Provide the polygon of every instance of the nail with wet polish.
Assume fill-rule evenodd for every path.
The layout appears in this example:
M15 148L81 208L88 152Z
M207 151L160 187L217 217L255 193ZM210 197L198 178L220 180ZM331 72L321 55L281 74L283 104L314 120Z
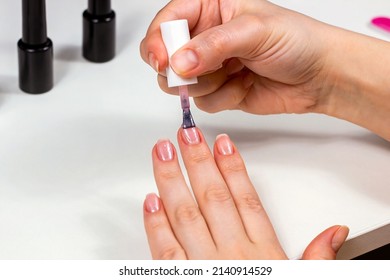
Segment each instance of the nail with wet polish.
M196 127L194 127L190 128L182 129L182 133L183 139L186 144L191 145L199 144L200 142L200 136L198 131Z
M218 152L222 155L232 155L234 151L233 145L228 135L225 134L221 134L217 136L216 140L216 144Z
M173 160L174 154L174 149L172 144L169 140L161 139L156 143L156 149L158 158L162 161L169 161Z
M152 193L148 194L147 195L144 202L144 206L146 211L150 213L154 213L158 211L159 211L160 207L160 200L156 194Z

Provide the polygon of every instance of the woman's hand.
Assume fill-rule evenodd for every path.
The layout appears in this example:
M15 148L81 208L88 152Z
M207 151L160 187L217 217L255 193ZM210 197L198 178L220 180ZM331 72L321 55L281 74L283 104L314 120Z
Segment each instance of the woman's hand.
M161 73L168 65L168 58L161 38L159 26L161 22L183 18L188 19L193 39L171 58L171 65L177 73L185 77L200 76L198 84L190 87L190 93L194 98L196 105L205 111L214 112L229 109L237 109L256 114L287 113L302 113L321 109L327 96L322 96L322 72L326 50L323 37L319 33L324 29L323 25L309 18L262 0L227 1L203 0L191 1L173 0L154 19L141 45L141 52L143 59ZM168 88L165 77L160 75L159 82L162 89L169 93L178 93L173 89ZM319 83L312 83L316 79Z
M180 129L177 136L181 153L187 172L192 191L188 187L178 162L178 154L169 140L161 140L156 143L152 153L154 172L160 198L155 194L147 195L144 205L144 222L153 259L287 259L259 197L249 178L243 161L236 147L227 135L221 135L216 138L213 155L207 145L201 132L196 128ZM316 237L307 248L302 259L334 259L336 254L348 235L348 228L344 226L333 226Z
M172 0L160 11L152 22L140 47L142 58L160 73L158 80L161 88L168 93L178 94L176 89L168 88L163 74L169 60L161 36L159 27L161 22L179 19L188 19L193 39L174 54L170 59L170 64L176 72L184 77L199 76L199 83L189 87L190 93L199 108L208 112L236 109L255 114L298 113L321 113L349 121L369 129L384 138L390 141L390 90L390 44L386 42L329 25L263 0L227 0L223 1L211 0Z

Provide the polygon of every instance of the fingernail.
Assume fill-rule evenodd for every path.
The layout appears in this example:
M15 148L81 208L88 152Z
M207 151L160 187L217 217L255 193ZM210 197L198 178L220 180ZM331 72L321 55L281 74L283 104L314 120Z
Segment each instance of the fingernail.
M339 228L334 235L332 239L332 249L336 252L339 250L344 243L347 237L349 232L349 228L346 226L340 226Z
M179 74L183 74L197 67L199 63L199 60L197 55L194 51L190 50L183 50L173 55L170 62L172 67L175 72Z
M144 203L144 207L147 212L152 213L159 211L160 207L160 200L156 194L152 193L148 194L147 193Z
M168 161L173 160L174 155L174 151L172 143L169 140L161 139L157 141L156 145L157 155L160 160L164 161Z
M200 136L196 127L194 127L190 128L182 129L182 133L183 139L186 144L191 145L199 144L200 142Z
M149 53L148 60L149 58L149 63L153 68L156 72L159 72L159 65L158 60L157 60L155 55L153 54L155 53Z
M228 135L224 134L217 135L216 142L218 152L222 155L232 155L234 151L232 143Z

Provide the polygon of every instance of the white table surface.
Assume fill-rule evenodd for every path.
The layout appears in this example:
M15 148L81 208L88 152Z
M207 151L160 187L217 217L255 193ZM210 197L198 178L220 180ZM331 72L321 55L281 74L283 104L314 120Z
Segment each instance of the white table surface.
M156 191L152 170L150 153L153 145L159 138L170 138L175 142L176 131L181 122L179 98L161 93L156 81L156 74L139 57L139 44L156 12L166 4L166 0L142 1L113 0L113 7L117 14L117 57L112 61L103 65L86 62L81 55L81 15L88 1L47 1L48 33L54 43L55 59L55 87L48 93L40 95L29 95L19 91L16 42L21 36L21 1L0 1L0 259L151 259L143 227L142 202L147 193ZM350 227L350 239L343 252L344 258L350 258L390 242L390 144L366 130L341 120L313 114L301 115L254 116L234 111L210 115L192 107L194 117L210 144L218 133L228 133L236 143L246 161L249 173L261 197L289 257L296 259L311 240L321 231L334 224L344 224ZM390 15L390 1L384 0L347 1L293 0L274 0L278 4L304 13L326 22L387 40L390 36L369 26L370 18L380 15Z

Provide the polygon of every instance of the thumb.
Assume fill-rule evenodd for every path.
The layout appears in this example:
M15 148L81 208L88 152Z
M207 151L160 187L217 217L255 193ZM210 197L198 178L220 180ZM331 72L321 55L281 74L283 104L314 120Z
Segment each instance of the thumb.
M257 17L250 15L242 15L224 24L213 27L197 35L171 57L170 64L176 73L184 77L189 77L198 76L204 73L218 69L226 59L234 57L246 59L250 59L264 51L258 46L263 46L267 36L264 26Z
M338 251L341 247L345 241L347 237L349 232L349 228L345 226L341 226L337 225L339 226L334 226L327 229L321 233L310 243L306 249L303 254L302 259L309 260L334 260L336 257Z

